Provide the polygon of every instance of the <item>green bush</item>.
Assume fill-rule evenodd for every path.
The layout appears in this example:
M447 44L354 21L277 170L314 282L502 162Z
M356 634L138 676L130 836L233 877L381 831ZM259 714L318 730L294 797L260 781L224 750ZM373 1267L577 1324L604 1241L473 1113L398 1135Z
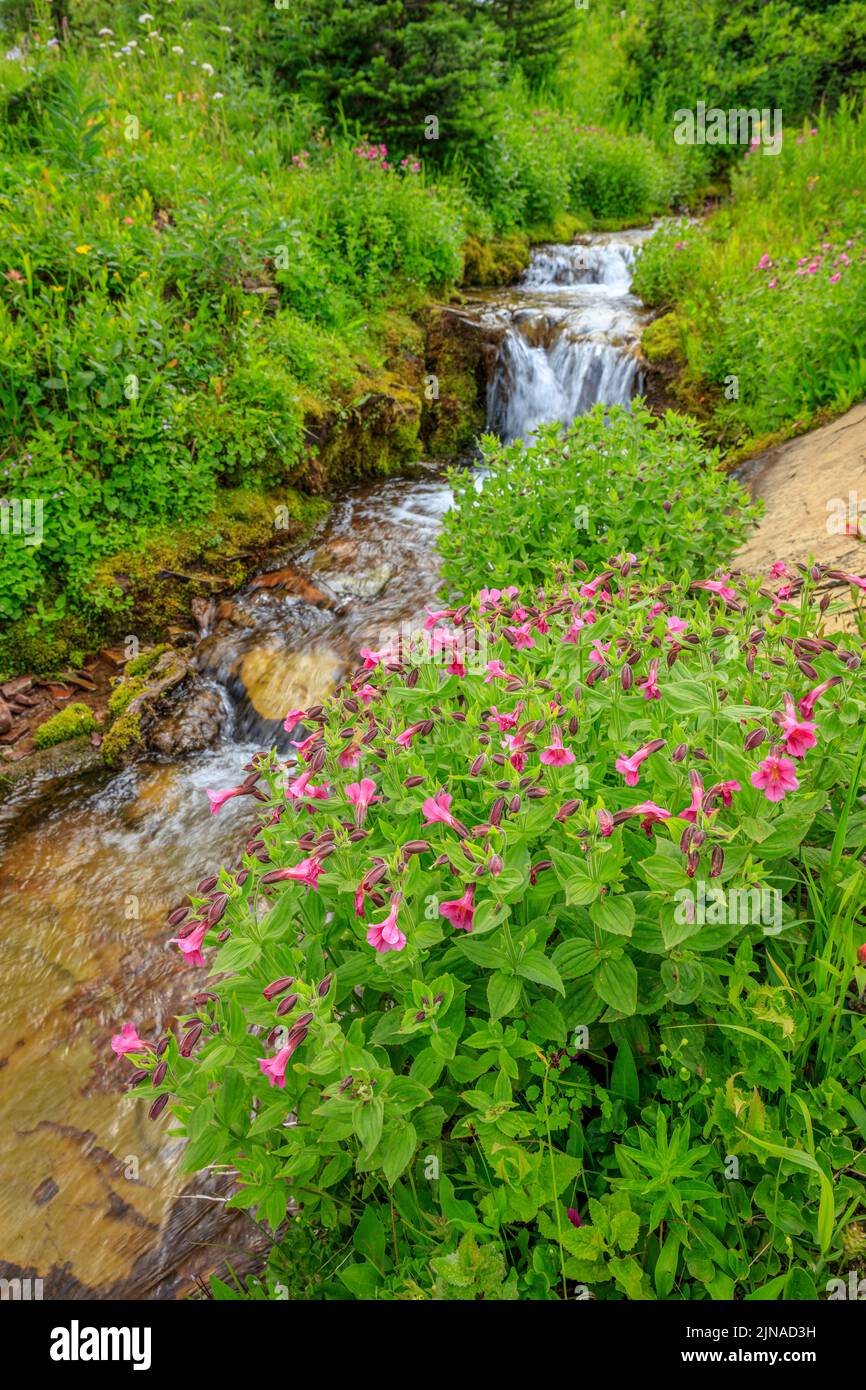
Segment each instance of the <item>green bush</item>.
M645 583L639 561L579 575L536 596L528 586L440 613L418 637L369 653L353 680L306 717L298 767L263 754L240 786L210 795L215 811L227 795L259 798L246 850L172 916L176 942L192 965L208 956L211 980L154 1053L131 1024L113 1041L139 1068L136 1080L154 1118L170 1103L186 1143L183 1171L223 1164L237 1179L229 1205L250 1210L277 1234L292 1202L297 1212L256 1288L274 1294L304 1229L322 1234L318 1271L292 1281L302 1297L379 1299L570 1298L582 1284L602 1298L810 1298L843 1263L859 1199L864 1087L846 1061L866 1047L861 906L865 896L864 669L853 652L821 636L817 589L808 570L741 582L699 568L700 581Z
M465 469L451 470L454 507L445 517L438 544L444 584L449 593L470 596L481 588L535 585L549 575L551 564L579 558L593 568L617 551L640 551L652 567L676 576L700 566L708 554L723 563L742 540L757 512L747 504L746 491L719 468L717 455L704 448L697 425L671 412L659 421L637 400L631 410L598 406L563 432L558 425L544 427L530 444L519 441L506 446L490 435L481 441L483 480Z

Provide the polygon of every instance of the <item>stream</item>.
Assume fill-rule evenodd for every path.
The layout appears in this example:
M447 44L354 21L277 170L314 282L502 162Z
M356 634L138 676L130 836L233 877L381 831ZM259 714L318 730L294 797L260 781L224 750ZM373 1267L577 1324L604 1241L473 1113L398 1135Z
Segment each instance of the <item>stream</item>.
M252 753L281 739L284 712L322 699L352 664L361 645L379 648L402 623L412 623L437 590L436 535L451 498L442 466L422 463L406 475L357 486L339 499L306 549L285 557L285 569L257 578L216 608L193 655L200 683L220 712L220 731L212 748L175 761L142 760L117 775L98 769L62 777L36 776L0 804L0 893L2 897L0 1044L0 1277L41 1278L44 1298L178 1298L227 1258L236 1270L250 1269L266 1244L249 1214L224 1210L227 1176L177 1177L180 1141L170 1137L168 1116L154 1124L122 1087L130 1068L111 1053L110 1034L133 1019L146 1037L161 1032L201 984L204 972L188 969L167 942L166 914L196 882L236 853L252 817L246 800L229 801L216 819L209 812L206 789L233 785ZM468 292L463 309L495 346L488 385L488 427L507 440L529 437L543 421L569 421L596 403L627 403L642 386L637 355L642 306L629 291L635 250L652 227L538 248L520 284L500 290Z

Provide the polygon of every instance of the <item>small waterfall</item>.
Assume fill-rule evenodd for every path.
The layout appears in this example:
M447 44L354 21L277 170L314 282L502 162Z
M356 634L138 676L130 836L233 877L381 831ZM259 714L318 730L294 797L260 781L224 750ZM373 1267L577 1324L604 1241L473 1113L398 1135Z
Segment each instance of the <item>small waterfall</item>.
M507 441L531 437L541 424L552 422L567 424L597 403L626 406L643 385L636 350L640 329L640 304L630 291L636 248L650 229L625 234L601 235L573 244L539 247L507 305L492 305L494 319L505 326L488 386L487 427Z

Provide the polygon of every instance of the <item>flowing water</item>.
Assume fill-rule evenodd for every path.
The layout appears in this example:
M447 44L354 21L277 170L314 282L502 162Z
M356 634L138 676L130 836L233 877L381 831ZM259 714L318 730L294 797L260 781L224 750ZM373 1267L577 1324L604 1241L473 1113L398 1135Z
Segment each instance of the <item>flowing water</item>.
M230 800L216 819L209 812L205 789L233 785L252 752L280 738L284 710L320 700L352 663L360 645L379 646L405 622L412 624L436 590L435 537L451 496L441 468L422 464L409 475L355 488L336 504L310 546L220 605L194 654L201 685L218 693L224 716L214 746L179 761L140 761L119 775L90 769L76 775L35 777L0 806L0 894L2 898L0 1044L0 1277L42 1278L44 1298L175 1298L228 1257L234 1268L249 1266L264 1243L247 1214L224 1212L225 1175L191 1181L175 1174L179 1146L166 1119L152 1123L121 1086L130 1068L110 1051L110 1036L123 1021L135 1020L146 1037L160 1033L202 984L203 974L185 967L167 941L166 914L188 888L234 854L251 820L250 802ZM492 344L487 424L507 438L526 437L544 420L568 421L597 401L627 403L640 383L635 350L641 307L628 291L634 248L650 229L538 249L520 286L474 296L466 306Z

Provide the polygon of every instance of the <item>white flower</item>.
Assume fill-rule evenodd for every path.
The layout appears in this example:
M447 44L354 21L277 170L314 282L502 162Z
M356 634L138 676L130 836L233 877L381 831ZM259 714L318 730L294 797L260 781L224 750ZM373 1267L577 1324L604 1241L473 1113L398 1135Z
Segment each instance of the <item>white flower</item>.
M204 62L201 66L201 71L207 76L213 76L214 72L214 68L211 64Z
M230 26L224 25L220 25L219 28L221 32L229 34L233 32Z
M153 21L154 17L151 13L145 12L138 17L138 22L141 24L145 24Z
M213 100L218 101L223 100L223 93L219 92L213 92Z
M171 48L172 53L178 55L182 55L184 51L181 46L176 45Z
M98 35L101 37L106 36L113 37L113 31L109 28L104 27L98 30Z

